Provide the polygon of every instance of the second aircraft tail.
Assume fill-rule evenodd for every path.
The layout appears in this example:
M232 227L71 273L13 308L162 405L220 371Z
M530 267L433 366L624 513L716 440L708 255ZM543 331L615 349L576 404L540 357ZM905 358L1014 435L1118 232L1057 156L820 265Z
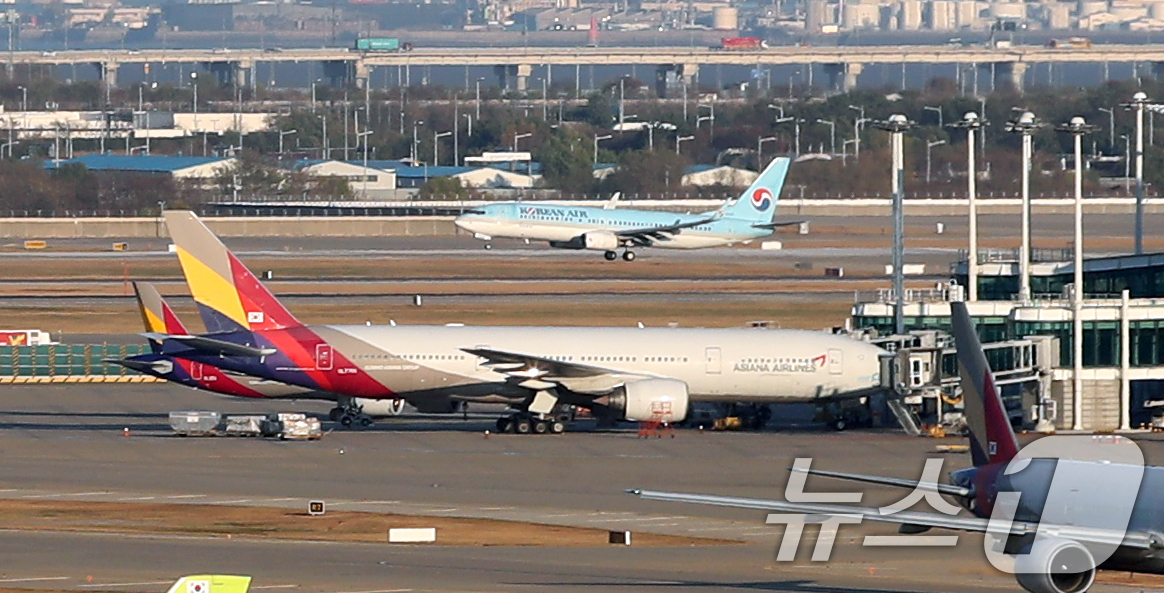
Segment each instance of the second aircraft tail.
M973 463L976 467L985 465L1008 462L1018 454L1018 444L979 338L964 302L951 302L951 315L953 334L955 339L965 415L970 433L970 445Z
M733 202L726 203L717 211L725 217L750 221L757 224L767 224L772 222L775 214L777 202L781 193L789 169L790 159L782 156L771 161L746 191Z

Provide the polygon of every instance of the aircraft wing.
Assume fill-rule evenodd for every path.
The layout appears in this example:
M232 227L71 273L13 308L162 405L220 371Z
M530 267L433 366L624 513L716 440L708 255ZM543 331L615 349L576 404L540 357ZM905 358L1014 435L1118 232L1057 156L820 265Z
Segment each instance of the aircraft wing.
M273 348L258 348L203 336L189 335L176 335L152 332L140 334L147 338L158 342L173 341L196 350L216 354L232 356L264 357L279 352Z
M561 385L577 393L604 394L625 383L650 377L644 374L630 373L596 366L558 360L541 356L484 348L461 348L465 352L486 359L485 365L498 372L517 379L542 381Z
M816 516L857 516L867 520L898 524L916 533L918 528L936 528L983 533L1001 533L1002 525L990 527L990 519L933 513L908 511L890 512L879 508L815 503L794 503L785 501L652 491L635 489L626 491L647 500L690 503L788 513L800 513ZM1125 546L1144 549L1164 548L1164 541L1150 533L1091 528L1081 526L1046 524L1024 521L1012 521L1008 533L1015 536L1033 535L1041 531L1046 536L1060 537L1076 541Z
M614 232L617 236L631 239L642 245L650 245L656 242L670 240L671 236L680 232L685 229L694 227L714 221L718 217L714 216L687 222L676 221L674 224L618 230Z

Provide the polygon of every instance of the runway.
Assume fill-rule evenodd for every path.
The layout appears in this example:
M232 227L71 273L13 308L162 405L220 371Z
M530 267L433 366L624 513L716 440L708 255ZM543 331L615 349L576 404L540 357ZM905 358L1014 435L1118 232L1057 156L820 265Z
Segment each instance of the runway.
M228 413L291 411L324 412L326 402L271 402L228 399L168 385L38 387L6 387L0 419L0 497L189 504L275 505L300 510L307 499L323 499L351 510L499 518L639 531L678 532L747 541L744 545L671 548L438 547L268 541L236 538L0 531L0 587L65 590L162 591L177 575L212 572L255 575L257 591L280 588L335 593L386 593L398 591L557 591L576 592L757 590L801 592L928 591L1014 591L1014 581L989 569L982 558L981 541L965 536L958 549L896 551L859 547L863 534L892 533L892 528L862 525L840 534L834 560L824 565L807 561L811 539L806 539L796 564L773 561L780 529L765 525L763 512L642 501L622 491L634 487L758 497L781 497L791 459L809 455L818 467L913 477L937 444L952 442L909 438L894 430L823 433L816 426L785 422L782 430L757 433L718 433L681 430L675 439L639 439L634 429L598 430L589 424L562 436L483 435L492 418L476 413L469 419L414 416L381 422L369 431L329 433L321 442L286 442L224 438L178 438L167 435L166 414L175 409L213 409ZM872 489L863 502L876 505L896 501L901 493ZM813 480L810 490L848 491L844 484ZM1158 440L1144 444L1150 460L1164 453ZM964 454L945 457L949 470L967 465ZM1123 591L1105 584L1096 591Z

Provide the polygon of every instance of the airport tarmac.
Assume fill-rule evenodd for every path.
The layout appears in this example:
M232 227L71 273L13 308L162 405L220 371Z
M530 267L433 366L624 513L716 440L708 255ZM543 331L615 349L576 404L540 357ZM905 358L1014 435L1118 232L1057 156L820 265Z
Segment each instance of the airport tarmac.
M326 499L349 510L409 511L444 516L482 516L636 531L681 532L742 539L745 545L668 548L440 547L298 542L179 535L93 534L0 530L0 587L65 590L162 591L178 575L209 572L254 574L256 588L338 593L382 593L410 591L703 591L748 590L804 592L931 591L1015 591L1013 580L990 570L982 559L981 540L963 536L958 549L885 550L860 547L863 533L892 534L892 527L863 525L841 532L831 563L807 562L812 538L806 537L796 564L774 562L780 529L765 525L763 512L642 501L622 491L634 487L755 497L782 497L787 468L795 457L813 457L816 467L914 477L937 445L962 441L911 438L891 429L834 433L796 422L762 433L720 433L680 430L674 439L639 439L635 429L599 430L587 424L562 436L483 435L491 423L490 415L474 413L469 419L414 416L382 421L370 431L332 432L319 442L287 442L219 437L170 437L165 422L170 409L210 409L230 413L327 410L326 402L273 402L222 398L171 385L6 386L0 413L0 498L276 505L300 510L307 499ZM902 493L870 489L865 504L887 504ZM852 486L813 479L809 490L842 491ZM1149 459L1159 463L1164 447L1153 439L1144 445ZM946 456L949 470L969 464L964 454ZM1096 591L1126 591L1124 586L1102 585Z

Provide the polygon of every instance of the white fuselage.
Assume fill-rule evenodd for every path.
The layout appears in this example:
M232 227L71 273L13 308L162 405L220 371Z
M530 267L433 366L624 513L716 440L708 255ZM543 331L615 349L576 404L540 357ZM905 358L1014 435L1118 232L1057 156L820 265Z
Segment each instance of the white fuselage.
M413 392L471 397L505 385L507 376L483 364L484 360L462 350L468 348L482 348L522 354L609 370L617 374L671 378L686 382L692 401L797 402L873 392L880 387L880 348L858 340L817 331L748 329L564 327L358 326L317 326L313 329L347 359L401 398Z

